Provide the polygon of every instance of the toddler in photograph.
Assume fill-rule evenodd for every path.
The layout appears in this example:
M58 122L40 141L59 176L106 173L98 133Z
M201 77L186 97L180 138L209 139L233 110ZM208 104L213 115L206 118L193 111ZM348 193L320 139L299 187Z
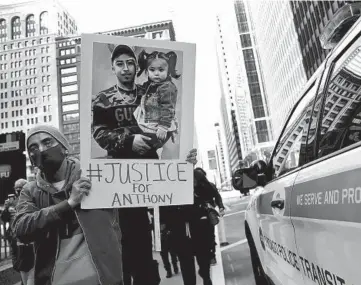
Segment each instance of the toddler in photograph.
M171 80L177 79L181 76L176 72L177 56L175 52L170 52L166 53L155 51L149 54L143 50L139 55L138 60L140 70L138 76L145 72L148 79L142 86L141 90L144 90L142 96L140 106L135 110L134 114L139 126L146 136L152 138L150 144L154 147L159 149L171 138L174 144L175 135L178 129L178 125L176 117L177 89L176 85Z

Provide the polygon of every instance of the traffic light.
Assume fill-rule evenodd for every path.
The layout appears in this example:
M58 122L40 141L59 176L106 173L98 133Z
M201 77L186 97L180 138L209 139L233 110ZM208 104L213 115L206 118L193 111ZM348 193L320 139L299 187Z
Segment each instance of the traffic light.
M24 153L25 149L25 134L22 132L14 132L10 133L0 134L0 204L3 204L9 194L14 194L14 185L15 181L21 178L26 179L26 157Z

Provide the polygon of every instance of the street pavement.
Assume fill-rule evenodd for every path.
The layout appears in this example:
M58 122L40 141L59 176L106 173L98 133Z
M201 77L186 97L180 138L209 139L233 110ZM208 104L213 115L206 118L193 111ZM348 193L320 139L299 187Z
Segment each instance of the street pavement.
M227 209L224 219L226 239L229 245L220 248L221 252L225 282L225 285L255 285L250 257L249 249L245 235L244 226L244 212L247 206L250 196L241 198L239 196L230 198L225 195L232 196L230 193L224 195L221 193Z

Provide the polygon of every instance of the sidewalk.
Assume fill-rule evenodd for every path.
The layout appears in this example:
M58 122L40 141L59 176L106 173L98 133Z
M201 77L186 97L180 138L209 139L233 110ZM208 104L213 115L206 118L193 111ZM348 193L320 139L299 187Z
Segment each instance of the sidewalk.
M159 252L153 252L154 259L158 260L159 266L159 271L161 279L160 285L183 285L183 282L181 273L180 271L177 275L173 275L172 278L166 278L166 272L163 266L162 260ZM223 271L223 267L221 253L218 246L216 255L217 261L217 265L211 267L211 274L213 285L223 285L225 284ZM18 281L12 282L9 280L2 280L0 275L0 285L20 285L22 282L14 283ZM197 273L197 285L203 285L201 277ZM6 265L3 269L11 270L11 265ZM218 240L218 230L216 230L216 236ZM198 266L196 263L196 269L198 272ZM0 274L1 276L1 271Z
M224 285L225 283L222 258L220 249L219 244L218 229L217 227L215 231L216 235L216 240L217 244L216 253L217 264L215 266L211 266L211 276L213 285ZM159 266L159 271L161 279L160 285L183 285L183 281L182 279L181 272L171 278L166 278L166 272L163 266L162 260L159 252L153 252L154 259L158 260ZM197 273L197 285L203 285L202 279ZM196 270L198 273L198 266L196 262Z
M16 283L20 281L20 274L13 270L11 260L9 260L9 263L5 264L0 267L0 284L3 285L10 285L15 284L17 285L21 283Z
M225 281L224 277L222 257L219 245L219 241L218 226L215 231L217 244L216 253L217 264L215 266L211 266L211 276L213 285L225 285ZM162 260L159 252L153 252L154 259L158 260L159 266L159 271L161 279L160 285L183 285L183 282L181 272L176 275L173 275L172 278L166 278L166 272L163 266ZM20 276L18 276L16 272L12 270L12 264L8 264L0 267L0 285L20 285L21 282L17 283L19 280ZM203 285L202 279L197 273L197 285ZM198 266L195 261L196 271L198 271ZM3 272L7 271L6 277L1 273L5 273ZM2 275L7 279L2 279Z

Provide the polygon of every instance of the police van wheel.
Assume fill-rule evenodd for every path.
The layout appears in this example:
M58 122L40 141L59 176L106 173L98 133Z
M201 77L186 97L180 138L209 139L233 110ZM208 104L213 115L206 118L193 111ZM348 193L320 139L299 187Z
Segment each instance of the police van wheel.
M248 242L250 250L251 259L256 285L265 285L269 284L268 278L264 272L263 268L261 263L254 243L253 238L250 232L250 230L247 224L246 225L246 235Z

